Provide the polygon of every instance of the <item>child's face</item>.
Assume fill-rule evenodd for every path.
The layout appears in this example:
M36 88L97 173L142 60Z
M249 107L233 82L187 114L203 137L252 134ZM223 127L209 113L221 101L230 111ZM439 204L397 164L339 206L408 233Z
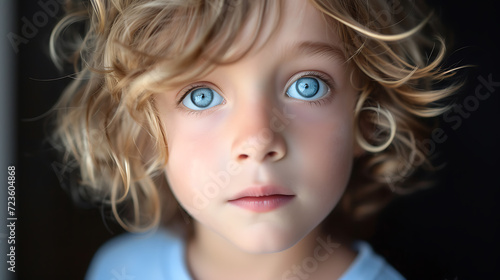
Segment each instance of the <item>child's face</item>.
M321 15L307 1L286 1L281 13L282 23L261 49L254 49L240 60L229 65L219 66L211 73L175 90L157 96L157 105L166 133L169 157L166 170L169 183L178 201L203 228L211 229L242 250L257 253L281 251L292 246L321 223L341 198L349 179L353 157L353 112L357 93L350 84L345 59L340 53L341 43L332 30L328 28ZM286 194L289 196L270 196L266 198L250 198L237 200L243 190L272 186L280 189L268 189L269 194ZM258 190L246 195L257 196ZM194 90L183 94L194 86Z

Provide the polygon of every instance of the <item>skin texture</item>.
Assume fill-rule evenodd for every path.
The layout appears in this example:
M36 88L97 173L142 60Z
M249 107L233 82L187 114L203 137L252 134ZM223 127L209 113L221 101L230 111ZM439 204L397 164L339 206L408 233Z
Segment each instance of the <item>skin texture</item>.
M187 260L191 271L196 279L263 279L300 279L298 272L285 274L296 264L300 266L304 259L313 255L320 236L325 241L328 236L320 232L318 226L338 203L347 185L355 152L353 132L354 110L357 93L349 81L349 71L340 50L341 43L336 34L326 24L319 12L306 1L285 1L281 14L281 22L274 33L265 30L249 54L232 64L220 66L207 75L156 97L156 103L166 134L169 150L166 174L172 190L178 201L194 219L195 236L187 246ZM290 202L271 211L258 213L228 203L238 193L251 186L279 185L295 196ZM348 267L354 256L347 243L341 245L312 272L307 272L311 279L335 279ZM327 93L316 101L298 100L287 95L287 89L301 76L314 77L318 76L325 82ZM181 100L193 86L212 89L223 98L221 104L199 111L189 110ZM311 46L327 45L323 52L312 51Z

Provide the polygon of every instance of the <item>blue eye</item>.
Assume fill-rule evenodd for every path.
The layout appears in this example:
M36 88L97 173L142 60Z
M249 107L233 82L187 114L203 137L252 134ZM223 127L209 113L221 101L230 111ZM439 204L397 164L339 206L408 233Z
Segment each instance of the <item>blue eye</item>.
M216 92L209 88L196 88L187 94L182 101L183 105L190 109L195 110L204 110L220 104L223 102L223 98Z
M315 100L320 98L324 96L328 93L328 86L320 79L312 77L302 77L293 83L287 90L287 95L293 98L304 100Z

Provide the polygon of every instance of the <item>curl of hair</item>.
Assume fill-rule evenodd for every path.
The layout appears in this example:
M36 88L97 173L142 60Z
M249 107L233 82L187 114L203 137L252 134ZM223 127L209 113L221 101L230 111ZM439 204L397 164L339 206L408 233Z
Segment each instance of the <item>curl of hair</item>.
M244 56L253 46L263 26L269 22L277 24L280 1L211 0L89 0L85 1L67 1L66 8L67 14L54 29L51 38L51 55L57 66L70 61L75 67L75 77L54 107L55 117L54 144L62 150L68 162L76 162L80 175L80 188L88 188L90 199L110 205L117 220L124 228L134 231L146 230L163 222L181 221L181 210L167 186L164 170L168 157L167 140L155 106L154 96L168 88L209 72L215 65L233 62ZM429 129L421 119L438 115L447 110L446 106L438 106L436 102L453 93L460 85L453 85L440 89L432 89L433 84L450 77L454 72L440 70L445 51L443 39L437 39L439 51L430 62L425 56L421 46L432 46L432 42L420 32L427 26L432 27L430 17L423 17L416 7L394 7L394 3L386 0L357 1L351 0L311 0L312 4L322 12L326 22L334 25L344 44L344 50L347 61L352 67L351 79L360 92L355 112L361 137L374 145L382 143L391 135L390 128L395 125L393 139L386 149L368 151L356 161L351 182L341 203L343 209L355 217L360 217L381 207L391 194L388 185L400 186L417 168L426 163L426 154L416 143L427 136ZM253 32L247 39L251 42L242 50L231 49L241 30L251 23ZM382 109L385 119L367 113L366 107ZM411 191L410 187L392 189L401 192ZM249 20L250 14L257 15L257 21ZM388 17L383 11L392 11Z
M312 0L315 7L322 11L327 21L338 22L338 33L344 44L345 55L354 66L351 79L354 84L354 76L360 79L358 83L359 95L355 110L356 122L356 141L367 153L357 158L354 165L350 184L341 202L341 208L353 218L362 218L374 213L390 201L394 193L403 194L410 193L420 188L430 186L430 182L420 181L412 176L421 167L431 167L426 149L419 144L430 135L430 127L423 119L435 117L447 111L449 106L438 103L454 93L461 87L461 83L453 83L436 90L435 85L453 76L459 68L448 70L441 69L446 49L444 40L436 35L438 27L437 22L433 22L432 13L424 15L425 8L416 6L412 1L385 0L365 1L340 1ZM425 51L430 49L432 54L427 57ZM439 50L433 55L434 48ZM363 111L371 113L363 115Z

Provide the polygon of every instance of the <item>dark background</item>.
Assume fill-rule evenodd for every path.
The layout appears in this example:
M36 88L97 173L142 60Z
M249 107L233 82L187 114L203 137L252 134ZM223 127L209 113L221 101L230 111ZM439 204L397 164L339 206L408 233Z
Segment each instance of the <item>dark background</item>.
M376 250L409 279L496 279L500 273L496 269L500 262L499 253L500 219L499 162L499 99L500 87L496 87L489 98L480 102L477 110L470 111L468 117L461 118L461 126L452 127L453 123L442 121L442 125L447 137L446 141L436 147L439 152L438 161L448 163L439 173L439 183L437 187L395 201L381 214L375 236L370 240ZM12 51L18 62L18 161L16 169L18 184L18 229L17 233L18 251L17 274L19 279L82 279L93 254L104 241L121 231L112 223L106 226L99 209L78 208L63 190L58 177L60 166L53 156L53 151L43 141L46 132L45 119L41 118L55 102L68 79L63 79L48 58L48 44L49 34L58 16L49 18L49 22L38 29L37 34L26 43L19 46L19 52ZM499 59L500 45L498 41L500 26L497 19L497 7L487 5L485 1L461 1L441 0L430 3L449 30L454 30L454 35L448 32L445 39L454 41L454 49L447 60L447 64L473 64L478 66L461 72L462 79L466 80L466 86L457 97L454 103L463 105L466 97L474 95L475 89L479 84L478 76L500 82ZM18 0L17 23L22 28L24 17L31 21L34 14L41 10L36 1Z

